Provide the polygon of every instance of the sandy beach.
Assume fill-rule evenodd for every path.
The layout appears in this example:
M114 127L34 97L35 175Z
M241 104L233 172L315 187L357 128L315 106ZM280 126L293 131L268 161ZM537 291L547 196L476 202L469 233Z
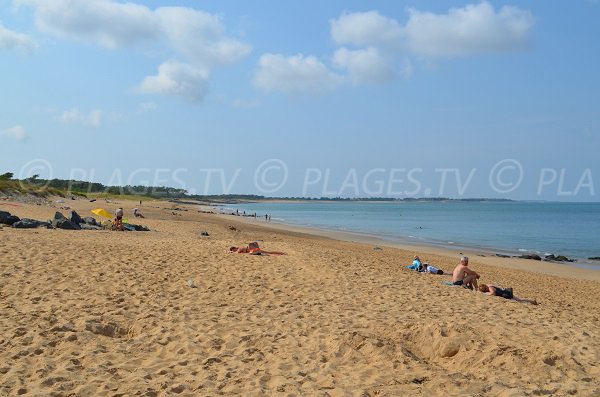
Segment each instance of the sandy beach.
M514 288L515 296L538 299L537 307L441 284L451 277L416 273L405 269L415 254L449 273L459 260L460 252L430 248L389 246L368 241L358 242L341 241L336 236L231 216L200 213L197 206L147 201L140 207L146 218L135 221L150 228L151 232L76 231L37 229L19 230L4 226L0 231L0 396L207 396L222 395L267 396L600 396L600 273L567 265L491 257L470 251L471 267L482 275L481 282ZM51 205L35 205L0 201L0 209L19 216L47 220L58 210ZM88 217L91 209L101 207L112 212L121 204L129 218L137 202L109 203L65 200L67 205ZM266 250L283 251L287 255L257 256L228 253L228 247L244 245L255 240Z

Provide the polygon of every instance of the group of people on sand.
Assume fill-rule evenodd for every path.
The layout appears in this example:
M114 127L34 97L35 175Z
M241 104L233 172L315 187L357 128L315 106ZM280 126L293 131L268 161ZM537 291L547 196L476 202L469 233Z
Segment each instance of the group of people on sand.
M113 230L122 231L126 230L125 229L123 222L124 211L122 207L119 207L115 212L115 218L113 221L112 226ZM133 209L133 215L137 218L145 218L141 212L137 207ZM141 200L140 203L141 205Z
M421 262L419 256L415 256L412 265L408 266L409 269L414 270L418 272L430 273L435 274L440 274L440 275L444 274L443 270L437 268L427 263Z
M523 303L527 303L535 305L539 303L534 299L527 299L514 296L512 288L502 288L497 286L484 284L478 284L478 280L480 279L480 275L469 267L469 258L466 256L462 256L459 263L452 272L452 285L460 286L489 295L501 297ZM424 272L438 274L443 274L443 271L437 269L427 264L421 262L419 257L415 255L412 266L408 266L409 269ZM429 268L430 268L437 271L430 271Z

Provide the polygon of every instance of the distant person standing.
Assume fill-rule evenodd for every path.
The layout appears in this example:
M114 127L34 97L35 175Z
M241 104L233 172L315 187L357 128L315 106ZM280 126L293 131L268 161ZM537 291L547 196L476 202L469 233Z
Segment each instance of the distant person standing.
M115 212L115 219L113 227L116 230L120 231L124 231L123 222L123 217L124 213L123 208L118 208Z

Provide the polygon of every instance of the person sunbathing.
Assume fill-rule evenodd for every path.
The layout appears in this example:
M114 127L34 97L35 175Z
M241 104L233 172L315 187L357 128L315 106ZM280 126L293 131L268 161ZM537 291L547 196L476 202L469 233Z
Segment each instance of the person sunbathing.
M285 252L269 251L265 251L260 248L257 242L251 242L245 247L238 247L232 246L229 250L230 253L246 254L257 255L285 255Z
M407 268L411 270L420 271L422 264L420 260L419 256L415 255L414 258L414 259L411 265L407 266Z
M414 258L412 265L407 266L408 269L413 270L419 272L437 274L441 275L445 273L441 270L425 262L422 262L419 257L415 255Z
M437 268L426 263L423 263L421 266L421 270L418 271L428 273L442 275L444 274L443 270Z
M452 281L454 285L461 286L465 286L471 290L475 289L476 290L478 289L477 280L481 277L478 273L472 270L468 267L469 259L465 256L460 258L460 263L456 267L453 272Z
M531 304L538 305L537 299L529 300L531 299L519 298L513 295L513 288L502 288L495 286L491 285L481 284L478 289L480 293L481 292L489 295L502 297L506 299L514 300L518 302Z

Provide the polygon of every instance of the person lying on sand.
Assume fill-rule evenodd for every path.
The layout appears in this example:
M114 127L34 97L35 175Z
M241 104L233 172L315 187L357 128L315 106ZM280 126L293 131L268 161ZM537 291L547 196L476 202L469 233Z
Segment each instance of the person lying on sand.
M464 256L460 258L460 263L456 267L453 272L452 281L454 285L465 286L470 289L478 289L477 281L480 277L480 275L468 267L468 257Z
M532 300L523 298L519 298L513 295L513 288L502 288L495 286L491 285L481 284L478 289L480 293L481 292L489 295L502 297L506 299L514 300L518 302L531 304L538 305L536 298Z
M443 270L437 268L426 263L423 263L421 266L421 270L418 271L428 273L442 275L444 274Z
M421 267L422 264L421 263L419 256L415 255L413 260L412 265L407 266L408 269L418 271Z
M251 242L245 247L238 247L232 246L229 250L230 253L246 254L257 255L285 255L285 253L283 252L269 251L265 251L260 248L257 242Z
M432 266L427 263L421 261L419 257L415 255L414 258L412 265L407 266L408 269L413 270L418 272L422 272L436 274L444 274L442 270L436 268L436 267Z

